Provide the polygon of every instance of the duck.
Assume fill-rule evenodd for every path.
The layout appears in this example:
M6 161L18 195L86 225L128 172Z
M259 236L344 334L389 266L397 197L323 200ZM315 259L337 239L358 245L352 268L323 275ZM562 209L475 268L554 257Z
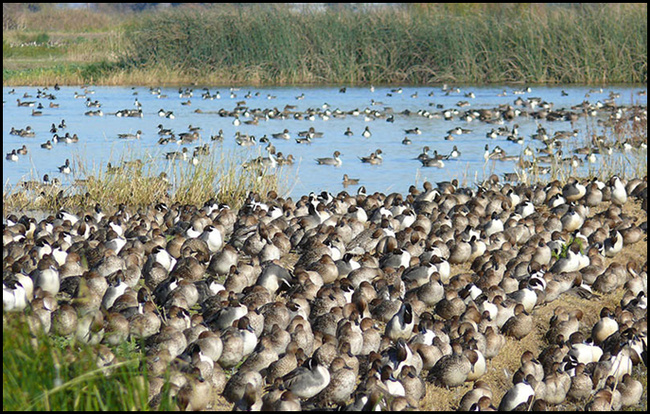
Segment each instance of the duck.
M337 166L337 167L342 165L342 162L340 158L341 154L338 150L333 152L333 158L317 158L316 160L319 165L332 165Z
M361 135L366 138L370 138L372 135L370 131L368 126L367 125Z
M482 380L474 381L473 389L464 394L460 402L458 409L460 411L469 411L473 405L478 403L481 398L486 397L492 399L493 393L489 384Z
M6 159L10 161L17 162L19 158L16 149L15 149L6 155Z
M211 383L203 377L203 375L198 367L194 367L191 372L187 381L184 386L179 389L177 396L178 406L183 410L195 410L200 411L206 409L209 405L213 403L213 389Z
M69 159L66 159L66 161L64 165L58 167L60 173L65 174L69 174L71 173L71 169Z
M455 341L452 345L452 354L443 356L435 365L431 370L429 374L430 378L435 380L436 385L443 386L448 388L463 385L472 369L472 363L463 351L461 344Z
M516 384L506 392L502 398L498 408L499 411L513 411L514 409L522 404L530 404L535 394L534 388L529 381L537 382L532 376L528 376L525 380Z
M377 149L377 150L366 157L359 157L360 161L364 163L368 163L372 165L379 165L382 163L383 159L381 155L382 154L382 150L381 149Z
M278 133L274 133L273 132L272 137L278 139L282 139L289 140L291 137L289 133L289 130L285 128L283 131L283 132Z
M461 153L458 149L456 145L454 145L453 148L450 153L447 157L447 159L460 157Z
M128 133L124 133L118 134L118 138L123 139L140 139L142 132L141 130L136 130L138 131L134 134Z
M601 345L609 336L618 331L619 326L613 314L609 308L605 307L600 311L600 320L592 327L591 337L596 345Z
M511 336L518 340L520 340L526 336L532 331L533 325L533 319L531 315L526 312L523 304L517 303L514 310L514 316L507 320L500 330L507 336Z
M593 386L593 382L591 377L587 371L586 373L586 366L583 362L576 365L573 375L571 378L571 384L567 394L567 396L575 400L583 400L587 398L592 394Z
M407 303L402 303L399 310L389 321L386 326L385 333L391 340L396 341L400 338L408 340L411 336L415 324L415 320L411 304Z
M343 183L344 187L351 185L356 185L359 183L359 179L357 178L349 178L347 174L344 174L343 177Z
M330 374L328 369L319 363L318 359L312 358L308 358L304 364L282 377L283 383L286 389L290 391L299 398L308 399L315 396L327 387L330 382Z
M63 304L53 311L51 317L51 329L54 334L64 337L71 337L76 332L78 323L78 317L75 308L68 304Z
M611 191L611 200L614 205L620 206L624 205L627 201L627 192L620 178L616 174L610 179L609 184Z
M443 168L445 165L443 160L435 156L430 158L420 160L422 164L423 167L432 167Z
M620 392L621 398L621 403L623 407L630 407L635 406L639 403L644 390L642 385L639 381L634 379L630 374L626 373L618 384L616 389Z

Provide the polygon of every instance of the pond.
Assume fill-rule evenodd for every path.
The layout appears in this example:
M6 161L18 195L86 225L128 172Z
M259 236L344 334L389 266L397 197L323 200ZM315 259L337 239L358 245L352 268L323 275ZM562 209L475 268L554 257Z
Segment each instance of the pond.
M406 192L409 185L426 181L436 182L455 179L469 186L493 173L500 175L515 172L519 158L531 160L523 151L527 147L536 153L547 146L539 139L532 139L541 125L550 138L560 131L578 131L561 140L564 157L576 156L581 162L574 172L582 175L599 169L604 156L598 153L593 164L585 160L587 155L574 153L574 149L588 145L592 134L602 135L605 122L614 114L611 110L599 109L574 121L537 119L531 114L540 110L540 106L530 107L529 102L552 104L551 110L568 110L585 102L597 107L612 101L621 106L648 105L644 85L615 85L598 88L591 86L533 86L528 90L514 86L489 86L447 87L440 86L398 87L346 87L344 94L340 87L310 87L242 88L213 87L207 88L212 99L202 99L205 88L194 86L192 97L181 97L178 88L162 88L154 95L148 87L75 87L50 88L44 93L56 96L54 101L45 96L37 97L37 87L3 87L3 150L6 155L26 145L27 155L18 154L18 161L3 160L4 188L47 174L60 179L63 185L70 184L74 178L83 178L77 170L66 176L58 170L66 160L82 159L85 165L104 169L109 161L116 163L126 153L128 158L154 157L160 162L160 172L170 168L165 153L187 147L191 154L193 147L208 143L213 154L222 151L239 154L244 160L267 154L263 143L248 147L238 147L235 138L237 132L261 138L265 134L278 151L296 160L287 172L291 182L290 195L295 198L313 191L327 190L336 193L344 189L342 181L344 173L360 182L346 189L354 193L360 184L370 192ZM219 116L218 110L232 111L240 107L240 121L253 120L244 110L286 109L289 116L260 119L257 125L233 125L234 116ZM521 115L501 123L491 123L471 118L474 111L494 109L505 104L522 111ZM158 124L179 134L188 131L188 126L200 127L200 138L191 144L159 143ZM444 167L425 167L417 158L426 145L430 148L429 154L449 155L455 145L461 155L443 161ZM627 149L615 147L607 162L617 156L625 162L634 163L633 158L645 159L646 148L637 146ZM40 145L53 138L52 124L59 125L63 119L68 127L57 132L59 136L77 134L78 143L55 143L49 151ZM312 139L310 144L297 144L298 133L311 127L324 135ZM498 146L515 160L505 161L484 158L486 143L491 153ZM342 153L340 166L318 165L315 158L332 157L334 150ZM381 148L382 164L376 165L361 162L360 157L366 157ZM18 106L17 100L43 104L42 116L31 116L36 107ZM116 117L116 111L142 109L142 117ZM24 129L28 126L35 132L33 137L12 136L11 129ZM485 135L497 128L508 128L508 132L491 139ZM449 140L448 131L458 127L468 131ZM142 130L141 139L119 139L118 134L134 134ZM274 139L271 135L285 130L289 131L290 139ZM174 112L174 119L158 116L161 109ZM297 119L295 113L303 114L311 108L318 114ZM223 129L223 142L209 140ZM87 100L100 102L101 107L86 107ZM86 116L84 112L103 111L103 116ZM449 119L445 119L445 111L458 111ZM370 138L361 135L367 126L371 132ZM404 132L417 127L422 134ZM512 139L514 125L518 125L516 139ZM334 116L338 109L347 116ZM353 136L343 134L349 127ZM405 136L412 142L404 145ZM349 113L357 108L359 115Z

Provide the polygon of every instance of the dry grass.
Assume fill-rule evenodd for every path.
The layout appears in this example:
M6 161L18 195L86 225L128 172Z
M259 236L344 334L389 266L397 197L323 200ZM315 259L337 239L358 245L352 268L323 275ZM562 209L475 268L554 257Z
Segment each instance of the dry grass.
M113 208L123 203L135 207L149 206L159 202L201 205L206 201L215 197L221 202L229 204L233 208L240 208L250 190L264 196L273 189L281 196L287 195L296 181L287 168L278 167L275 171L257 167L243 168L242 164L248 160L241 153L215 150L216 143L211 146L211 155L200 156L198 165L193 165L186 161L166 161L162 153L142 153L132 148L114 157L110 155L109 162L118 170L114 172L108 171L107 165L90 165L79 154L72 157L75 183L66 187L39 187L37 191L24 190L21 183L3 189L3 214L37 211L53 212L63 208L73 211L85 210L99 203L107 208ZM160 178L161 171L167 175L167 179ZM32 172L32 180L39 180Z

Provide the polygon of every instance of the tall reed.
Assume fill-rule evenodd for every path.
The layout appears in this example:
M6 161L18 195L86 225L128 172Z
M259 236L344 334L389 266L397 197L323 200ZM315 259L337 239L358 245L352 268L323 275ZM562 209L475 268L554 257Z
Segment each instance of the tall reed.
M220 146L212 145L210 155L199 156L197 165L193 165L186 160L180 161L166 160L161 152L140 154L137 150L129 149L115 157L111 156L106 165L89 165L81 155L75 153L72 157L74 180L70 186L44 186L33 180L29 190L24 190L23 182L12 188L5 188L3 192L3 213L33 210L49 212L64 208L75 211L91 209L96 203L113 208L123 203L135 207L150 206L159 202L201 205L212 198L228 204L233 208L241 207L249 192L255 192L264 197L272 190L284 197L295 183L295 175L290 175L289 170L283 167L272 169L257 167L245 168L241 166L248 160L243 154L235 151L220 151ZM31 179L38 180L34 172Z
M486 10L461 14L438 8L426 9L393 8L362 12L358 11L291 12L280 8L259 7L208 10L182 9L145 16L128 27L127 36L132 42L124 63L133 67L150 66L171 68L199 79L207 78L224 83L352 83L513 82L647 82L647 5L623 7L612 5L567 7L555 5L522 7L496 11Z

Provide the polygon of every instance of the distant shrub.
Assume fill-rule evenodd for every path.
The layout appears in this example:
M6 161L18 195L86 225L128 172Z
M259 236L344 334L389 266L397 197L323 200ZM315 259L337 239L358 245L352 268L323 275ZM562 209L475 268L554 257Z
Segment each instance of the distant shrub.
M42 34L38 34L35 39L35 43L38 45L43 45L48 44L48 43L50 39L49 35L46 33L40 33Z

